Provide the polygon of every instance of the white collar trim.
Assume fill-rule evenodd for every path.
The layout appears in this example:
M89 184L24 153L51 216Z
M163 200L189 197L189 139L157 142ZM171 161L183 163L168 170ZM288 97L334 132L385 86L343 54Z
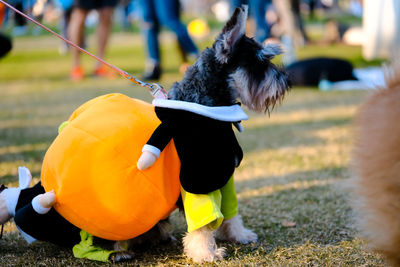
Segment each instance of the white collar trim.
M240 106L236 104L231 106L220 106L212 107L190 102L173 100L161 99L155 99L151 102L154 106L159 107L175 109L188 111L207 117L217 120L231 122L237 122L243 120L248 120L248 115L244 112Z

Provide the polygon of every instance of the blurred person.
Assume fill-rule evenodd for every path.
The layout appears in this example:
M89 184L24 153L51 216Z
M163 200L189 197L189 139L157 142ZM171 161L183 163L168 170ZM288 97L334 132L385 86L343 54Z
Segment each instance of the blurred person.
M27 24L26 20L22 15L15 13L14 16L14 27L12 32L13 36L18 36L25 35L27 32ZM23 2L25 2L22 0L14 0L10 2L15 8L21 11L24 11L25 6Z
M307 1L309 8L309 17L310 19L314 19L315 17L315 11L316 5L317 0L307 0Z
M4 57L12 48L12 43L10 38L1 33L0 34L0 58Z
M63 36L67 37L68 35L68 27L71 16L73 4L74 0L58 0L57 2L61 8L62 14L60 22ZM68 52L69 48L69 44L63 41L61 41L59 49L60 54L65 54ZM82 46L83 48L84 46L84 40Z
M1 33L0 34L0 58L4 57L12 48L12 43L10 38ZM6 8L4 4L0 3L0 30L5 17L6 12Z
M0 30L1 28L6 16L6 6L4 4L0 3Z
M282 42L285 52L283 56L283 61L284 65L289 65L297 60L297 49L305 45L309 40L304 27L300 12L300 0L275 0L274 3L279 19L278 26L279 33L278 34Z
M309 41L304 25L301 15L300 4L300 0L290 0L290 6L291 12L294 18L294 23L297 27L297 29L303 39L304 44L305 43Z
M188 33L185 25L181 22L179 17L180 13L180 5L179 0L139 0L143 23L142 28L147 45L146 47L147 53L146 68L143 77L144 80L155 80L159 79L162 73L161 66L161 60L158 36L161 26L164 25L174 32L177 38L181 52L182 60L195 59L198 55L198 50Z
M134 2L133 4L132 0L121 0L120 3L122 11L121 23L122 27L125 31L129 31L131 28L131 17L130 19L131 13L132 13L134 8Z
M74 3L68 27L68 35L70 40L74 43L80 46L83 44L85 23L86 18L89 12L94 9L98 12L99 23L97 31L98 51L97 56L104 58L111 30L112 22L112 16L114 8L118 4L118 0L74 0ZM73 61L73 68L70 74L71 80L80 80L84 78L84 72L81 66L80 55L80 51L76 49L72 49ZM112 77L114 73L110 71L107 67L98 62L95 68L94 75L100 77Z
M266 13L269 6L272 5L272 0L232 0L232 9L239 7L244 4L249 5L250 16L253 18L256 24L255 35L255 40L261 43L263 42L271 36L271 29L272 25L267 22L266 17Z

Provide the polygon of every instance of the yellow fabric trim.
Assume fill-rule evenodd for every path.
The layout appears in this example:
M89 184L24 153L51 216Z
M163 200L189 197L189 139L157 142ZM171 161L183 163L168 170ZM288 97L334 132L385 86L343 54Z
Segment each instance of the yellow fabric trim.
M181 187L181 192L188 229L189 233L208 224L211 228L216 229L220 226L224 219L229 219L235 216L238 212L237 203L237 199L234 186L233 175L226 185L220 189L207 194L194 194L187 192Z
M221 203L221 194L219 190L214 191L208 194L194 194L187 192L181 187L181 191L185 214L188 227L188 232L191 232L204 226L208 224L213 228L217 228L221 224L223 220L223 216L220 211L219 207Z

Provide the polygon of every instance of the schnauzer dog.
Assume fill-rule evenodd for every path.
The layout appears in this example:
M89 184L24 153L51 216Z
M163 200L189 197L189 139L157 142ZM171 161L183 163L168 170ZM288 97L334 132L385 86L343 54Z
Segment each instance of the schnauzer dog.
M285 94L290 88L286 72L269 61L276 55L283 53L278 44L271 44L263 45L245 35L245 29L247 17L247 5L235 10L232 16L216 39L212 47L204 50L193 66L189 67L184 76L183 80L174 84L168 94L168 100L164 101L153 100L157 115L162 122L143 149L143 153L138 162L138 168L143 170L153 165L163 147L173 138L181 161L181 169L180 178L183 189L193 194L205 194L223 187L232 176L234 168L238 166L243 155L239 145L232 130L232 122L240 131L241 127L235 120L246 119L246 115L237 117L229 113L238 111L234 106L242 111L236 101L239 100L250 109L259 112L269 112L276 104L281 102ZM244 227L240 215L236 215L231 218L225 219L217 230L208 224L187 233L183 240L185 254L196 262L212 261L223 257L224 249L216 247L215 236L222 239L245 244L257 241L257 235ZM207 116L206 112L219 108L235 118L231 120L212 115ZM228 155L219 152L218 148L229 150ZM222 126L213 122L220 119L226 123ZM220 132L223 136L217 141L213 140ZM197 113L193 118L186 111ZM184 207L187 221L187 207L184 202ZM207 119L201 116L206 114ZM183 102L183 107L179 106Z
M356 118L356 137L353 158L353 167L354 175L352 187L355 193L355 210L359 213L357 218L362 231L370 246L376 251L385 255L394 266L400 266L400 126L399 122L400 114L400 56L393 63L391 67L386 68L385 72L386 88L382 88L373 93L361 107Z

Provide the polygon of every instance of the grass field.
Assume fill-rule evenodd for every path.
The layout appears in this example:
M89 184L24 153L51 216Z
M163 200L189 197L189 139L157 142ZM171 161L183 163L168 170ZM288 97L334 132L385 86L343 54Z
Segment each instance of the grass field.
M358 238L353 221L353 211L347 201L348 196L345 187L350 175L349 166L352 143L352 121L358 106L369 93L364 91L342 92L321 92L313 88L293 88L284 101L270 116L249 112L250 120L243 123L245 130L238 138L245 153L244 159L235 176L240 211L246 224L259 235L259 243L248 245L219 244L227 247L227 256L225 260L208 265L217 266L385 266L384 260L380 256L368 251L364 242ZM114 80L102 80L89 77L79 83L69 82L70 55L60 56L57 51L58 41L48 36L19 38L15 40L15 48L9 56L0 61L0 182L10 186L17 186L17 166L25 165L32 171L35 183L39 180L41 164L45 152L57 133L57 127L82 103L94 97L111 92L120 92L133 97L151 101L149 94L143 89L121 78ZM26 244L15 228L14 223L6 223L4 238L0 242L0 266L83 266L104 264L73 258L71 251L44 243ZM114 36L110 47L108 60L113 64L135 75L142 73L144 58L138 37L121 34ZM146 247L139 251L135 260L127 265L185 266L192 263L183 256L181 242L175 245L150 248ZM333 46L313 46L302 49L300 56L324 55L342 55L360 67L367 63L362 61L360 47ZM165 74L160 82L167 88L182 75L177 71L179 63L175 45L167 41L163 51ZM185 230L184 219L175 212L172 217L175 237L181 237ZM84 66L89 72L93 70L94 61L84 55Z

